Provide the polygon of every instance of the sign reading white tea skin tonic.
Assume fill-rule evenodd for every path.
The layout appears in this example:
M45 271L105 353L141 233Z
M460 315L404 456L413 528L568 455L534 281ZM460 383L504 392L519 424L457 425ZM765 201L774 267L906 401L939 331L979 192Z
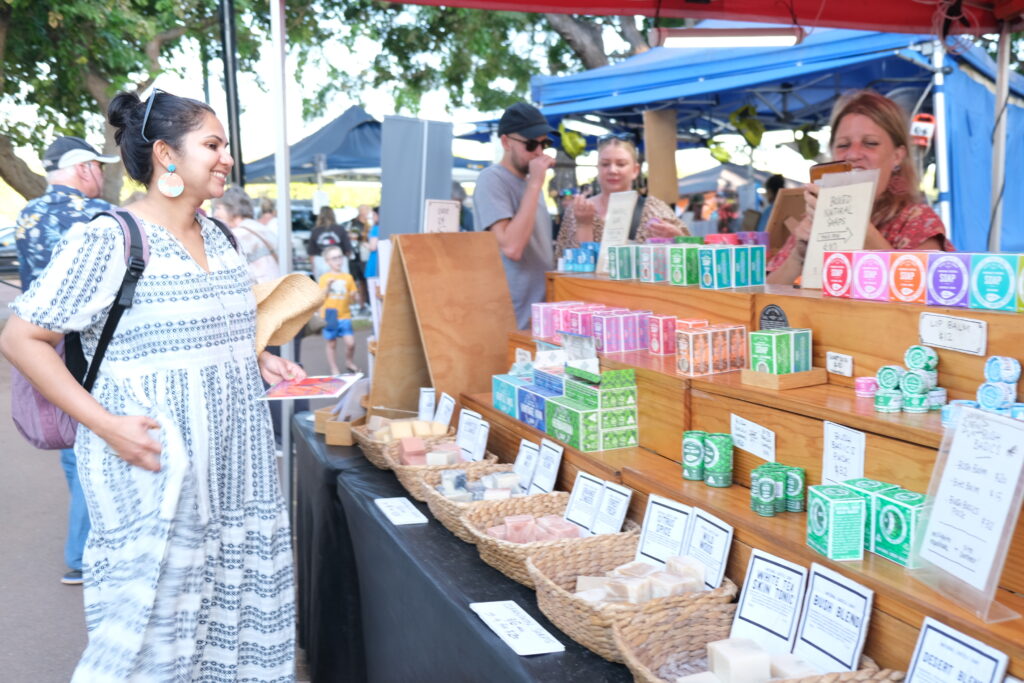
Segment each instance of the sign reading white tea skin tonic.
M442 423L447 427L450 425L456 403L454 398L442 391L440 400L437 405L437 409L433 417L433 421Z
M723 579L733 536L733 527L700 508L694 508L690 532L682 554L695 558L705 565L705 585L712 590L720 586Z
M731 414L731 422L730 429L734 446L750 453L769 462L775 462L775 435L773 431L735 414Z
M418 419L422 421L432 421L435 413L435 389L424 387L420 389L418 412Z
M822 483L838 484L853 478L860 478L864 476L864 460L866 437L865 433L832 422L824 421L824 441Z
M416 508L408 498L402 497L384 498L375 499L374 502L382 511L392 524L397 525L401 525L427 523L428 519Z
M824 251L849 251L863 249L878 176L878 169L845 172L828 174L816 181L819 189L810 237L808 242L801 279L801 287L808 289L821 289L821 280Z
M561 652L566 648L513 600L482 603L472 603L468 606L518 655L525 656Z
M987 321L930 313L921 313L919 321L919 336L921 344L980 356L986 355L987 347Z
M961 681L971 683L999 683L1003 681L1008 664L1008 655L941 623L930 617L925 617L906 676L906 683L945 683L949 681ZM1007 677L1005 682L1009 683L1011 679Z
M803 611L793 653L825 673L857 671L868 629L874 592L815 562L811 568Z
M605 483L604 481L581 470L577 474L563 518L589 532L592 527L598 511Z
M595 518L590 529L591 535L601 535L620 532L627 513L632 493L632 489L610 482L605 482Z
M529 494L553 492L563 452L563 446L545 438L541 443L538 463L529 490Z
M683 549L687 539L693 511L691 507L674 500L651 494L648 498L640 539L635 556L635 560L643 560L653 564L664 565L668 558L683 555Z
M608 270L607 259L608 247L624 245L628 242L630 227L638 195L637 191L624 191L610 194L596 269L597 273L607 274Z
M803 602L807 569L758 549L753 549L748 564L745 581L730 633L731 638L739 637L752 639L772 654L791 653Z
M522 438L520 445L513 467L513 471L519 476L519 489L524 494L528 492L536 469L539 458L539 446Z
M945 457L946 440L939 454L930 491L932 503L919 551L922 558L979 591L991 591L1002 572L1006 551L1021 505L1020 479L1024 465L1024 422L970 408L962 408ZM935 476L941 477L936 488Z

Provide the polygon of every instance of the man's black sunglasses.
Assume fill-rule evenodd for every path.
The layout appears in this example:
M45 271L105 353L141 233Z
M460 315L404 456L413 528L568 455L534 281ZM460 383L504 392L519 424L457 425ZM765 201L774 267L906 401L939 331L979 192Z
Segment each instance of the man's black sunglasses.
M523 143L527 152L534 152L539 147L546 149L550 148L553 144L551 140L547 138L541 140L520 138L509 135L507 136L511 139Z

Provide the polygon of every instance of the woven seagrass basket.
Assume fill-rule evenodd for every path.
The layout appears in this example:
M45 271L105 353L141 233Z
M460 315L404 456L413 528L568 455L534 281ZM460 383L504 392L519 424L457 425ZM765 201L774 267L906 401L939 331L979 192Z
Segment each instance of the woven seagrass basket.
M352 434L367 459L376 467L383 470L392 469L393 464L399 463L399 440L381 441L375 440L365 423L351 427ZM374 415L381 415L390 419L405 419L416 417L417 413L402 410L377 408L373 410ZM453 438L455 434L454 428L449 427L447 435L443 436L421 437L427 449L437 444Z
M540 609L557 627L576 641L606 659L616 662L624 661L614 640L613 627L616 623L629 620L645 610L662 609L678 606L724 604L732 602L737 593L737 586L727 577L717 589L663 598L657 598L640 604L612 603L592 604L574 595L577 576L602 576L618 566L634 560L639 539L636 535L612 534L601 538L600 545L574 546L553 552L548 548L538 549L528 559L526 565L535 588Z
M478 471L483 468L494 466L497 462L497 456L487 452L481 461L465 461L450 465L402 465L397 458L391 461L391 467L399 481L414 499L422 502L427 500L423 484L423 477L429 473L438 473L442 470L449 469L465 469L467 474ZM439 439L436 444L445 439Z
M466 528L462 520L463 515L467 509L484 501L470 502L460 502L449 499L434 488L440 484L441 478L440 471L424 472L421 480L425 500L434 517L458 538L470 544L475 544L475 539ZM508 464L490 464L476 468L471 471L467 470L467 480L476 481L486 474L495 472L512 471L514 465Z
M708 643L729 637L736 605L723 603L659 605L653 600L645 610L633 615L630 620L617 622L613 628L616 647L622 655L622 659L638 683L672 683L680 673L694 673L707 670L706 647ZM863 681L898 681L904 678L903 672L879 668L873 660L862 655L859 671L826 674L798 679L789 679L787 683L833 683ZM697 665L695 670L683 672L675 671L670 678L663 678L658 672L664 673L663 667L678 666L679 663Z
M542 548L563 549L575 546L601 545L605 538L614 534L528 543L515 543L501 540L487 534L486 529L502 523L508 515L531 514L538 517L546 515L563 515L569 499L569 492L553 492L495 501L482 501L467 509L462 518L463 524L474 539L481 557L485 562L516 581L533 589L533 582L526 568L526 561L529 555ZM632 520L625 523L626 534L638 537L639 527Z

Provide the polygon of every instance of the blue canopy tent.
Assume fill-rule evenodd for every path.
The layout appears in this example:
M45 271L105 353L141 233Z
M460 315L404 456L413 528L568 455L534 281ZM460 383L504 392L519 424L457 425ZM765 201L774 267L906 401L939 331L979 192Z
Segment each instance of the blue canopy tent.
M753 105L767 129L794 129L806 124L816 127L826 124L835 97L848 90L867 87L890 94L899 88L919 99L931 87L934 71L930 55L935 44L932 36L816 28L800 45L789 48L654 49L611 66L563 77L534 77L531 95L551 121L580 117L640 128L643 110L669 108L677 110L680 141L705 139L730 130L728 115L744 105ZM944 60L951 73L946 77L949 153L952 168L984 168L978 151L990 154L991 142L979 143L977 135L990 136L993 98L977 80L994 77L994 63L981 51L973 47ZM962 249L985 250L988 226L987 204L989 179L977 173L953 173L950 195L954 206L952 224L956 245ZM1007 196L1003 210L1003 249L1024 240L1024 198ZM1024 179L1024 154L1014 155L1012 149L1007 152L1006 187L1019 186ZM1011 105L1010 130L1020 130L1024 111ZM1011 92L1024 97L1024 78L1011 79ZM737 22L707 21L701 27L749 26ZM1019 134L1007 136L1011 147L1024 145ZM959 75L971 64L974 77Z

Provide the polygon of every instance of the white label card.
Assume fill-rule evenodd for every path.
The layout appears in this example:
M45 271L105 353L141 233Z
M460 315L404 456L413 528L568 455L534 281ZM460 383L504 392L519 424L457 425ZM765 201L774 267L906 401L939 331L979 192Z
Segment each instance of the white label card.
M824 566L812 563L801 621L793 653L825 673L853 671L857 670L870 622L873 591Z
M906 676L906 683L945 683L949 681L961 681L971 683L1001 683L1009 663L1006 654L937 621L930 617L925 617ZM1007 677L1005 681L1010 682L1011 677Z
M985 355L987 347L987 322L985 321L932 313L921 313L919 323L919 337L922 344L979 356Z
M1008 524L1015 523L1017 510L1010 521L1011 507L1018 499L1017 491L1024 463L1024 422L970 408L961 408L960 414L934 499L934 504L926 526L920 552L921 557L977 589L985 591L993 575L998 578L1003 566L994 566L997 552L1005 542Z
M420 389L418 412L418 419L422 421L433 421L435 413L435 389L424 387Z
M487 440L489 433L489 423L485 421L479 413L466 409L461 409L456 441L460 448L463 460L470 461L478 461L483 459L486 449Z
M563 452L562 446L546 438L541 443L538 463L530 486L529 493L548 493L553 492Z
M564 518L589 532L592 527L598 511L605 485L604 481L581 470L577 474L567 506L564 514Z
M792 649L802 606L807 572L806 568L757 549L753 549L748 564L745 581L729 637L743 637L752 639L772 654L790 653Z
M470 603L470 607L481 619L493 631L518 655L525 656L561 652L566 648L558 640L515 602L511 600L481 603Z
M529 350L521 348L515 348L515 363L527 363L532 361L532 355Z
M443 391L438 402L436 411L432 421L443 423L446 427L450 426L456 403L455 399Z
M607 261L608 247L613 246L625 245L628 241L631 222L638 196L637 191L613 192L609 198L602 237L596 269L596 273L608 273Z
M864 466L866 437L865 433L832 422L824 421L824 438L822 483L838 484L853 478L860 478L864 476Z
M826 370L830 373L848 377L853 377L853 357L849 355L836 352L828 351L826 354Z
M513 471L518 475L520 491L524 494L528 492L536 469L539 457L539 446L523 438L513 466Z
M374 500L375 504L379 507L392 524L396 525L419 524L428 522L428 520L412 503L408 498L402 497L394 498L380 498Z
M813 221L802 272L801 287L808 289L821 289L823 256L825 251L843 251L863 249L878 175L878 169L828 174L816 181L819 189Z
M639 542L635 558L664 566L668 558L685 554L683 549L686 542L693 516L693 508L677 501L653 494L649 495Z
M632 493L632 489L610 482L605 482L595 518L590 530L592 535L600 535L620 532L627 513Z
M459 232L460 226L461 203L456 200L426 199L425 204L423 233Z
M689 536L682 555L687 555L700 561L705 567L705 585L712 590L719 587L722 583L733 536L733 527L706 511L695 507Z
M773 431L735 414L731 414L731 432L734 446L748 452L769 462L775 462L775 435Z

